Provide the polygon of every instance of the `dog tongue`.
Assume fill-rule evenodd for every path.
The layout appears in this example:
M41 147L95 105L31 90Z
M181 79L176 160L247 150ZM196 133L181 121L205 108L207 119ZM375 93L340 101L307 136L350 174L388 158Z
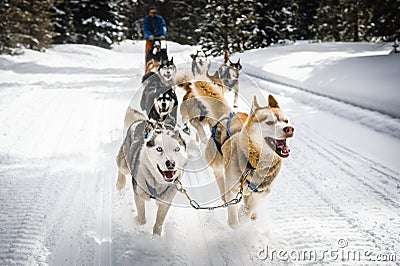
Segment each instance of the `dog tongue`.
M175 171L164 171L164 174L167 179L172 179L175 173Z
M290 149L286 146L286 140L276 140L276 144L277 148L281 150L282 152L286 154L290 153Z

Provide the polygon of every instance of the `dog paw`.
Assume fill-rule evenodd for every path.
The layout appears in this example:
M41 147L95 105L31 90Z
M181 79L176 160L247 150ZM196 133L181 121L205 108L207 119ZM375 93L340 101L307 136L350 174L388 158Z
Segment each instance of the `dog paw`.
M239 227L240 223L239 221L228 221L229 226L233 229L235 229Z
M125 187L125 183L123 183L117 182L116 187L118 191L120 191Z
M153 234L156 235L157 235L161 236L162 230L162 225L160 226L155 225L153 228Z
M146 224L146 219L144 218L140 218L137 216L135 217L135 221L138 225L142 225Z
M122 188L124 188L126 183L126 179L125 175L124 175L119 172L118 175L118 177L116 187L119 192Z
M242 218L243 217L249 216L249 208L245 206L241 206L239 210L239 214Z

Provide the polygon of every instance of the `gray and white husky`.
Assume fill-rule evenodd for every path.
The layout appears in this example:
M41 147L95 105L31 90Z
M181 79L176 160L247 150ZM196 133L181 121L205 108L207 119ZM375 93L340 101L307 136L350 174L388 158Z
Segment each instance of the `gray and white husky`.
M240 59L235 63L234 63L230 60L230 56L228 52L229 51L225 51L224 57L224 61L223 65L221 65L213 77L215 78L218 77L223 83L226 89L225 88L224 92L229 90L234 92L234 100L233 107L236 108L238 107L238 103L239 81L239 75L243 66L240 63Z
M206 54L201 50L197 50L195 54L191 54L192 62L192 69L193 79L198 80L209 80L208 71L211 63Z
M125 186L126 180L125 176L130 174L132 178L134 197L137 210L137 222L140 224L146 224L145 206L145 202L151 199L155 199L158 204L156 219L153 229L153 234L161 235L163 224L172 201L177 191L174 184L174 180L182 178L183 170L187 160L186 143L177 130L169 130L162 128L162 124L145 120L143 115L142 119L137 120L132 123L128 130L125 138L117 156L118 174L117 188L121 189Z

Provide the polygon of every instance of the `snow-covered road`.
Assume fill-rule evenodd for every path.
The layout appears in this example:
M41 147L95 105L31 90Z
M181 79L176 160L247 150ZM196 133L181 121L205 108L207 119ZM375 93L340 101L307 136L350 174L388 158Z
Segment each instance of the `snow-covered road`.
M136 214L131 185L118 193L115 188L116 174L115 156L122 140L123 115L135 89L139 87L142 66L136 62L119 68L109 63L118 56L128 58L133 54L80 47L80 59L76 49L72 53L84 63L78 66L43 65L40 60L21 63L0 57L0 122L0 265L7 265L200 265L260 265L291 262L346 263L374 264L385 259L385 266L396 254L396 264L400 264L400 166L398 162L399 136L368 126L358 119L352 119L351 114L362 112L364 118L375 117L379 114L338 102L329 108L334 100L301 92L301 96L295 89L248 75L240 88L247 87L249 94L274 94L295 125L296 135L290 145L292 152L265 202L260 208L258 221L254 222L244 220L239 228L234 230L228 227L226 210L200 211L188 208L184 196L177 194L175 203L186 206L172 207L166 219L164 236L160 237L151 235L155 203L148 204L148 223L143 226L136 225L133 218ZM216 187L209 168L185 173L184 183L193 197L207 204L218 204ZM388 117L381 115L383 122L398 130L398 121L393 125ZM175 50L188 55L191 48L177 46ZM58 53L68 51L67 46L58 46ZM199 167L199 161L193 160L188 167ZM134 56L141 57L141 47ZM99 68L104 61L104 69Z

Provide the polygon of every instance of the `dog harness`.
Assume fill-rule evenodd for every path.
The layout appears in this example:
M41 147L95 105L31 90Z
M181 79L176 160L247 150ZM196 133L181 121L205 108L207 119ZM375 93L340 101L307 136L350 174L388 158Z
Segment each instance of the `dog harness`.
M257 189L257 185L253 183L249 180L247 179L247 175L245 181L247 184L249 189L254 192L256 193L260 193L266 191L264 190L259 190ZM249 161L246 168L251 172L248 174L253 175L254 172L256 168L253 167Z
M230 129L231 122L233 118L236 114L235 112L230 112L230 113L229 117L225 117L223 118L214 125L211 129L211 137L214 141L216 145L218 151L222 154L222 147L225 142L232 136ZM226 139L221 142L223 143L219 143L216 138L217 127L218 123L223 122L221 121L227 120L226 131L226 135L227 135Z
M150 198L154 199L158 199L162 197L163 194L167 192L167 190L172 186L169 186L162 192L158 194L155 188L150 185L149 185L147 181L145 181L148 189L150 193Z
M213 139L220 154L222 154L222 147L225 142L232 136L232 132L230 130L231 122L236 113L231 111L229 117L225 117L223 118L214 125L211 130L211 138ZM248 180L247 177L250 173L251 176L254 172L256 168L253 167L249 161L246 168L247 169L247 173L244 180L247 184L249 189L256 193L260 193L265 191L263 190L259 190L257 189L257 185ZM226 129L226 134L227 136L225 140L221 143L218 142L216 138L217 127L218 123L223 122L221 121L227 120Z
M258 190L256 185L248 180L247 178L246 180L246 184L247 182L248 186L253 192L258 193L265 191L263 190Z
M200 112L199 121L202 122L205 118L207 114L207 112L206 111L201 109Z

